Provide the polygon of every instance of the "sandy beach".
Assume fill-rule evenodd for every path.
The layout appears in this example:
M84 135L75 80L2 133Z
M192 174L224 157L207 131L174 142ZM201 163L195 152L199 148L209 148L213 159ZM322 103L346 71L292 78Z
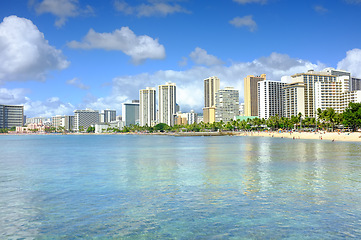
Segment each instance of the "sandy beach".
M266 137L287 138L296 139L294 140L301 139L310 139L314 140L333 141L342 141L357 142L361 142L361 133L357 132L328 132L320 131L318 132L245 132L238 134L241 136L249 136Z

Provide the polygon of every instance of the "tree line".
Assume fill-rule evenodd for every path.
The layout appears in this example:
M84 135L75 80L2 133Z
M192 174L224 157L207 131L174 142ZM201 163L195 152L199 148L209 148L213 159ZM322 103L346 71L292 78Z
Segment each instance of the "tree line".
M226 131L244 131L269 129L274 131L279 129L286 130L291 130L296 129L310 131L322 129L332 131L334 131L336 127L353 131L357 131L361 126L361 103L349 103L348 108L342 113L338 113L332 108L328 108L325 110L317 109L316 114L318 118L311 118L300 113L296 116L292 116L291 118L281 117L277 115L267 119L255 118L249 118L246 120L235 120L227 122L219 121L221 122L205 123L203 122L186 125L181 125L169 126L164 123L160 123L154 126L146 126L132 125L123 127L123 129L108 127L105 132L121 132L125 133L130 132L147 132L151 133L156 132L203 132ZM65 127L46 127L45 131L49 133L54 132L65 132ZM95 127L89 127L85 130L84 127L79 127L81 132L86 131L86 132L91 133L95 131ZM6 133L11 129L0 128L0 133ZM10 130L14 131L15 127Z

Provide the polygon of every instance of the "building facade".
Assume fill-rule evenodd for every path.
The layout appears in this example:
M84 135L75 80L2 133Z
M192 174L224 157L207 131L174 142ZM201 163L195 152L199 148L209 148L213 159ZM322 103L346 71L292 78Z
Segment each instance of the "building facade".
M176 85L177 84L168 82L164 85L159 85L158 88L158 92L159 96L158 100L159 110L159 123L164 123L170 126L173 126L176 112Z
M283 116L289 118L291 118L291 116L297 116L300 112L304 117L305 111L305 95L304 97L305 91L305 84L302 82L294 82L296 83L285 84L284 89L284 105Z
M102 110L100 114L100 122L105 123L109 123L115 121L116 121L116 110L115 110L105 109L107 110Z
M24 122L24 106L6 105L0 105L0 128L7 128L9 129L13 127L19 127L23 126Z
M75 110L74 113L74 130L77 131L85 131L92 125L98 124L99 122L99 112L98 110L86 109L84 110Z
M275 116L276 115L280 116L280 117L284 115L283 110L284 112L284 89L285 83L278 81L263 80L258 82L258 114L259 118L267 119L271 116Z
M290 76L292 77L292 82L303 82L305 86L304 91L304 107L305 109L304 116L308 116L308 117L312 118L316 116L316 109L315 96L316 92L315 85L316 82L331 83L337 82L336 81L337 76L335 75L331 75L330 73L326 72L316 72L312 70L311 70L306 73L301 73Z
M215 115L215 121L218 122L222 121L225 122L231 121L235 118L234 117L238 115L239 111L239 91L234 89L233 87L226 87L225 89L221 89L216 92L216 96Z
M266 80L266 74L262 74L261 76L257 76L249 75L245 78L244 79L244 115L247 116L258 116L258 82Z
M220 88L220 79L217 77L213 76L206 79L204 79L204 103L203 116L207 116L205 117L204 118L204 122L207 123L211 123L215 121L215 116L208 115L211 113L216 112L211 109L208 108L214 108L216 103L216 93Z
M141 89L139 92L139 112L140 126L154 126L156 123L156 88L150 87L145 88L147 89Z
M139 124L139 101L137 100L133 100L132 103L123 103L122 106L122 121L124 122L124 126L127 126Z

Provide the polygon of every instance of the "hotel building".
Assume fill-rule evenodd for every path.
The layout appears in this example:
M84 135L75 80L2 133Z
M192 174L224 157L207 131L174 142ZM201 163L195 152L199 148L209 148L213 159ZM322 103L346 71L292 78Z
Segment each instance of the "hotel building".
M263 80L258 82L258 113L259 118L267 119L271 116L279 115L277 116L283 116L284 106L284 89L285 83L278 81Z
M258 116L258 82L266 80L266 74L262 74L261 76L257 76L249 75L245 78L244 79L244 115L247 116Z
M159 85L158 88L159 99L158 97L159 110L158 115L159 113L159 123L164 123L170 126L174 125L175 116L176 112L176 85L177 84L168 82L164 85Z
M238 115L239 111L239 91L234 89L233 87L226 87L225 89L221 89L216 92L215 116L216 123L221 121L226 122L231 121L235 118L234 117Z
M92 125L98 124L99 122L99 111L97 110L87 109L85 110L75 110L74 113L74 129L75 131L79 131L83 129L85 131Z
M220 88L220 79L217 77L213 76L206 79L204 79L204 104L203 113L204 119L202 120L206 123L213 123L215 120L215 111L216 97L216 93Z
M19 127L23 126L24 120L24 106L4 105L0 105L0 128L6 128Z
M115 121L116 121L116 110L115 110L105 109L107 110L102 110L100 114L100 122L105 123L109 123Z
M60 127L64 127L64 130L69 131L73 130L74 122L74 116L64 116L59 115L52 117L52 126L56 128Z
M156 88L150 87L145 88L147 89L141 89L139 92L139 110L140 126L154 126L156 122Z
M139 101L137 100L132 100L132 103L123 103L122 106L122 119L124 123L124 126L127 126L139 124Z
M289 118L291 118L291 116L297 116L300 112L304 117L305 111L305 95L304 97L305 89L305 84L302 82L294 82L296 83L285 84L284 89L284 105L283 116Z

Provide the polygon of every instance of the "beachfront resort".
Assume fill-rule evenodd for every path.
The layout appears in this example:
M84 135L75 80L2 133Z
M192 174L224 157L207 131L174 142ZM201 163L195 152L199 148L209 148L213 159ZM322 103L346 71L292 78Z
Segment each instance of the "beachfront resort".
M204 79L204 106L201 113L197 113L193 110L183 114L177 102L177 88L176 83L168 82L157 87L147 86L139 91L139 99L128 102L122 104L121 115L117 115L117 110L106 109L101 111L89 109L74 110L74 115L43 117L39 116L27 118L24 110L24 106L0 105L0 127L4 133L10 130L15 133L73 132L77 133L92 132L98 133L135 131L140 132L168 131L199 132L253 130L299 130L314 131L321 130L356 131L359 126L356 121L358 108L357 103L361 103L361 79L355 77L349 72L332 68L327 68L319 72L310 70L304 73L297 73L291 76L276 81L266 79L266 73L259 76L248 75L243 81L244 101L240 103L239 91L233 87L227 87L220 89L220 79L214 76Z

